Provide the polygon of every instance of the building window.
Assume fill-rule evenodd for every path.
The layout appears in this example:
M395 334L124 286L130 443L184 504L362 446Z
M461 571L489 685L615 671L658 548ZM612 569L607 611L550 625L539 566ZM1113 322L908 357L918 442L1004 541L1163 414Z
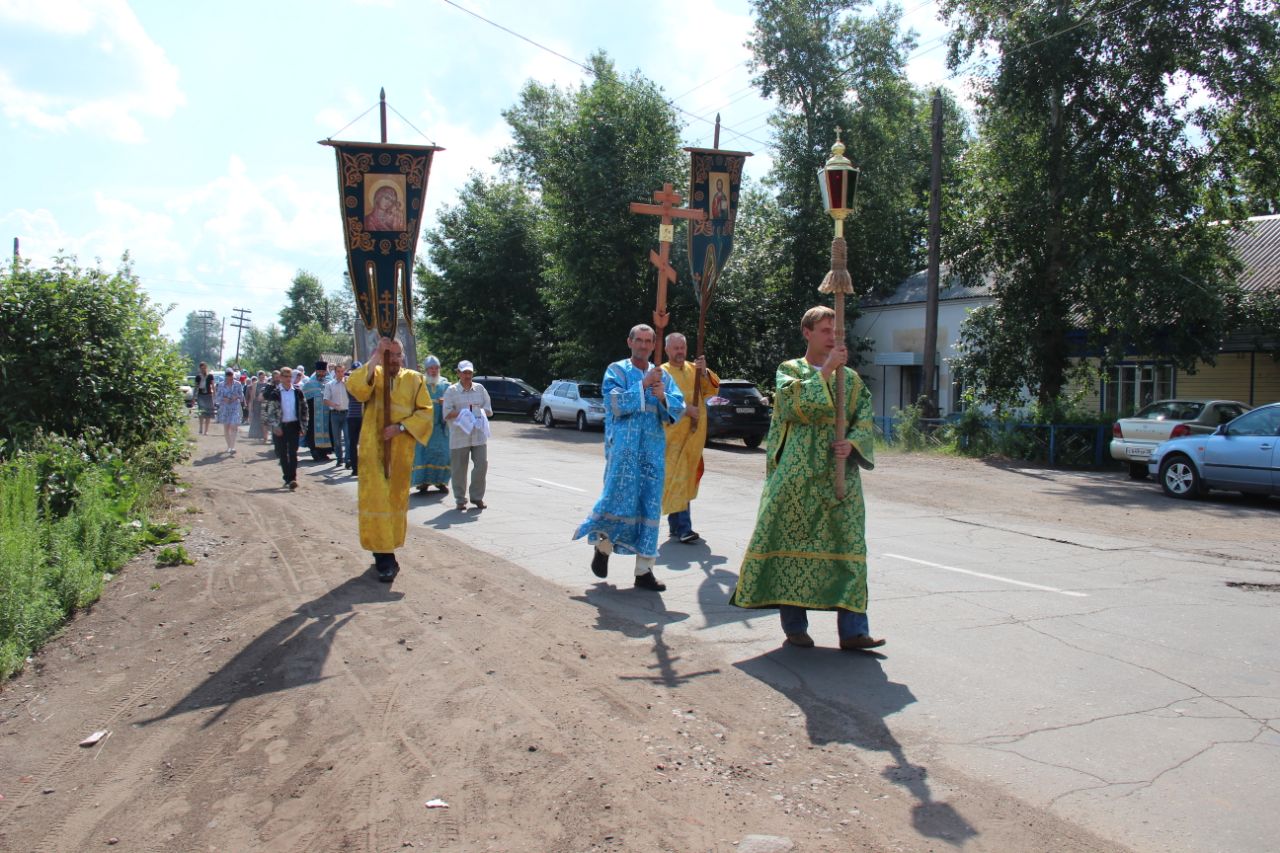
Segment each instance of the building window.
M1156 363L1133 363L1116 365L1108 369L1103 381L1102 410L1122 417L1130 415L1149 403L1173 396L1174 369L1172 365Z

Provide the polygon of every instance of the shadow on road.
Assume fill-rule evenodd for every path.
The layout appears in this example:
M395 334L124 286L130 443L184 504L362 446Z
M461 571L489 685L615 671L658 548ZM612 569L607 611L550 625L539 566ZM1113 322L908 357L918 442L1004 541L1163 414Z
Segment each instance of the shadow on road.
M884 720L917 700L906 685L890 682L882 667L883 655L851 653L828 649L802 649L786 646L734 665L739 669L782 693L805 713L808 737L813 745L848 744L864 751L887 752L893 763L881 772L884 778L907 789L916 800L912 810L912 825L921 836L942 839L959 846L979 833L951 804L934 800L927 779L927 767L912 763Z
M666 626L690 618L688 613L667 610L661 596L649 592L617 587L602 581L591 587L581 596L573 596L572 600L589 604L597 609L597 631L615 631L631 638L652 638L655 662L647 667L654 674L636 675L620 675L618 680L643 681L675 688L695 678L720 673L719 669L680 673L675 665L682 659L673 653L665 640L664 631Z
M238 701L252 697L291 689L323 680L322 673L337 632L353 618L357 605L393 602L403 598L403 593L390 591L390 585L378 583L370 571L348 580L315 599L300 605L293 613L260 635L165 713L138 722L145 725L200 709L222 706L202 723L202 729L213 725Z

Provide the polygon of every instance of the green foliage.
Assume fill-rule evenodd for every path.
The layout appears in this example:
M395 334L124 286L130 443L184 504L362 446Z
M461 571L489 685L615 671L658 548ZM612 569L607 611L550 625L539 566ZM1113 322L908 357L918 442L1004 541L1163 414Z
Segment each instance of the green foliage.
M419 263L416 274L421 294L420 357L431 351L449 366L464 358L473 361L482 374L517 375L539 387L553 378L551 363L552 346L551 317L541 297L543 256L539 245L540 209L523 185L514 181L490 181L474 173L460 195L457 205L441 210L438 227L425 235L434 271Z
M157 554L156 559L156 565L159 567L166 567L184 565L195 565L196 561L189 555L184 546L180 545L163 547Z
M213 311L203 315L198 312L192 311L187 315L179 344L179 351L185 358L185 370L189 373L197 372L199 363L206 362L212 369L217 367L221 348L222 322Z
M597 377L605 364L624 356L627 331L637 322L652 322L656 276L647 255L655 245L655 218L629 214L628 203L649 200L665 181L681 187L687 174L687 161L679 147L679 129L676 116L655 85L637 73L623 78L604 54L592 55L593 80L570 92L530 81L522 91L519 104L503 113L512 129L514 144L500 158L539 197L544 209L540 243L545 254L542 291L557 345L550 358L551 373ZM692 297L679 288L668 299L673 316L690 316ZM464 318L482 335L486 325L478 318ZM672 262L679 271L687 267L678 250Z
M179 387L185 376L185 361L160 332L162 315L141 290L126 256L118 272L79 268L71 258L58 258L51 269L34 269L25 263L16 264L0 277L0 379L6 391L6 404L0 411L0 436L11 449L28 446L39 433L73 437L91 458L118 455L141 470L165 477L185 453L186 413Z
M958 222L947 252L956 271L971 281L991 276L996 303L974 319L965 337L966 369L993 399L1009 400L1026 388L1044 405L1060 395L1070 357L1085 347L1111 361L1133 352L1159 353L1183 368L1213 357L1227 324L1236 271L1225 228L1214 226L1204 210L1228 210L1233 186L1223 179L1223 153L1216 148L1218 116L1239 106L1254 81L1273 76L1277 53L1276 18L1247 1L1208 4L1192 0L1159 0L1142 4L1072 0L1029 6L1015 0L945 0L942 7L954 27L952 66L990 49L995 61L978 69L980 140L965 159L961 180L966 217ZM1193 108L1190 92L1204 97L1213 107Z
M171 523L153 523L145 526L139 540L144 544L151 545L171 544L181 541L186 531Z
M287 302L279 315L279 322L284 338L292 339L306 326L313 323L319 325L323 331L328 332L332 327L331 307L320 281L315 275L300 269L296 274L286 295Z
M352 351L352 341L350 335L326 332L318 323L308 323L293 336L286 340L283 346L284 365L303 364L308 374L317 359L324 353L343 353Z
M243 345L242 365L251 370L265 370L269 373L287 363L296 364L298 362L288 362L285 355L285 340L278 326L271 324L264 329L260 329L255 326L248 330Z
M106 575L121 566L141 545L134 525L145 528L145 521L128 521L145 513L158 488L155 480L136 480L111 463L90 464L67 443L44 442L38 451L25 452L0 466L0 679L22 668L24 660L61 624L69 613L98 599ZM61 472L58 483L49 483L49 471Z
M755 29L748 45L753 53L752 69L762 94L776 96L781 106L772 121L776 140L770 186L776 190L782 218L774 247L777 262L787 279L785 317L796 317L817 301L816 288L830 267L831 219L822 211L815 173L825 164L840 125L847 155L861 170L855 213L845 224L851 274L858 292L889 290L924 265L930 154L930 95L908 84L904 63L915 42L913 34L900 32L901 9L892 5L873 12L867 0L754 0ZM959 106L949 97L944 100L944 174L950 174L964 149L966 124Z

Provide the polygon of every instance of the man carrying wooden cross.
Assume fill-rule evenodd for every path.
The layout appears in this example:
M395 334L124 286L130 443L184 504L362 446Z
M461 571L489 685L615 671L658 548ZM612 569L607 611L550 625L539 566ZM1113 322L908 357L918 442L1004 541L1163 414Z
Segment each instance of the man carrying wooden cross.
M766 478L755 529L747 549L731 604L746 608L778 608L787 642L802 649L815 646L808 632L807 609L836 610L839 647L845 650L868 650L886 643L870 636L867 615L867 577L864 503L858 470L874 468L872 397L856 372L846 366L848 348L835 336L835 310L821 305L806 311L801 330L807 345L805 356L782 363L777 369L775 406L767 443ZM845 435L836 435L835 372L845 372L846 406L851 415ZM858 463L849 473L845 498L836 497L833 457Z

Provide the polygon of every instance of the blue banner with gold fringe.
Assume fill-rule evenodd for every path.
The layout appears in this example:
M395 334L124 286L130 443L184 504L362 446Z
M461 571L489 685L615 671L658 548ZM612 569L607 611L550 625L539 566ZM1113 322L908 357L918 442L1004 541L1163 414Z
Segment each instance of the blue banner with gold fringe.
M366 329L377 330L380 336L395 337L401 310L406 321L412 323L411 280L432 157L439 147L321 140L321 144L333 147L336 153L341 210L349 272L359 316Z

